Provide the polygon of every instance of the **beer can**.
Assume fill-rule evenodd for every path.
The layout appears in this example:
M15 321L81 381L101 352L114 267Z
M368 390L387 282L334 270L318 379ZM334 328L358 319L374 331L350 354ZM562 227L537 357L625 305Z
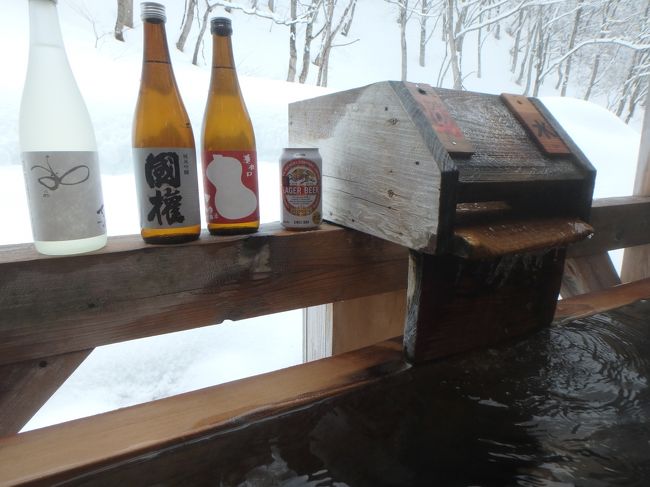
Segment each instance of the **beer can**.
M288 229L309 229L318 227L322 220L322 161L317 148L285 148L282 153L280 164L282 208L282 225Z

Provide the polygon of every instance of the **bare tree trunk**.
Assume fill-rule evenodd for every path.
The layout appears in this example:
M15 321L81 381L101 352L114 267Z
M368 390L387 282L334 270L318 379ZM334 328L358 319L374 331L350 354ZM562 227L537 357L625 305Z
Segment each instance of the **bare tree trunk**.
M578 0L578 6L575 17L574 22L573 28L571 34L568 47L568 51L570 51L574 48L580 23L580 19L582 14L582 0ZM561 96L566 96L567 87L571 70L572 56L568 56L566 63L566 66L562 83Z
M637 50L634 54L627 73L626 80L623 85L620 96L617 110L616 111L616 115L620 117L624 110L627 101L629 97L633 82L632 80L634 75L635 68L639 60L639 53Z
M454 25L453 21L454 17L454 6L455 0L446 0L446 6L447 12L445 30L450 56L450 62L452 70L454 84L453 88L458 90L462 89L462 78L458 55L458 51L454 29Z
M319 65L319 70L316 85L326 87L328 82L328 69L331 50L334 47L333 42L336 36L349 17L357 0L350 0L343 13L334 27L333 23L334 9L338 0L327 0L327 5L325 26L323 30L323 40L320 51L315 64Z
M195 12L197 8L197 0L186 0L186 7L181 29L181 33L178 40L176 44L177 49L184 52L185 45L189 34L192 28Z
M530 58L532 58L531 49L533 45L534 41L533 39L536 34L537 24L529 21L528 35L527 37L528 41L526 45L526 48L521 66L519 75L516 81L517 84L521 85L523 79L526 66L530 64Z
M209 17L212 11L216 5L210 6L206 0L206 8L201 22L200 31L197 38L193 55L192 62L194 65L198 65L198 56L200 48L201 43L205 33L207 27L209 23Z
M313 31L314 22L316 19L316 12L313 16L309 21L306 26L302 60L302 67L301 72L299 76L299 82L303 84L305 83L308 75L309 69L311 62L311 45L313 38L314 40ZM314 8L318 0L312 0L312 11L317 12Z
M477 78L481 79L482 71L481 53L482 45L482 30L483 29L479 28L477 34ZM482 12L479 16L479 22L482 22L483 16Z
M287 77L287 81L291 82L295 82L296 72L297 53L296 42L296 25L295 21L297 16L297 0L290 0L290 14L292 22L290 25L289 46L289 65Z
M407 54L406 28L406 24L408 19L407 10L408 12L408 0L402 0L399 5L399 16L400 34L401 56L401 80L406 82L407 76L407 65L408 61Z
M425 68L425 59L427 36L427 24L429 4L429 0L421 0L421 6L420 27L419 57L419 65Z
M116 23L114 29L114 37L119 41L124 42L123 32L125 27L133 28L133 0L118 0L116 5L118 6Z
M351 12L341 31L341 35L347 37L353 21L356 7L356 2L355 2L352 7Z
M274 0L268 0L268 9L272 12L276 11L275 10L275 4Z
M520 47L521 32L523 29L524 20L523 19L523 10L521 10L518 15L518 20L515 39L514 46L512 51L512 55L511 72L515 73L517 65Z

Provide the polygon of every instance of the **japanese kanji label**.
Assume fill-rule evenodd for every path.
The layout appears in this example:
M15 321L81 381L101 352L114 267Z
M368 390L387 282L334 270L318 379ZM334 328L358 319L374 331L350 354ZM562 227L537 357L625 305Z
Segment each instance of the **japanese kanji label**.
M135 176L139 201L141 227L158 229L190 226L200 224L200 211L195 150L185 148L134 148Z
M526 96L502 93L501 98L510 110L541 149L545 153L549 155L570 155L571 151L557 133L550 123L531 101Z

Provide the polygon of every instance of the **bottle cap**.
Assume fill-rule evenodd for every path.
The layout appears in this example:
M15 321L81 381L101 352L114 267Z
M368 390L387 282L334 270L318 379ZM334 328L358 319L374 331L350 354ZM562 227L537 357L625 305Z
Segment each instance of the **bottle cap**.
M141 20L156 20L166 22L165 6L159 3L153 2L141 2Z
M211 19L211 34L214 34L222 36L228 36L232 34L232 26L230 18L220 17L216 17Z

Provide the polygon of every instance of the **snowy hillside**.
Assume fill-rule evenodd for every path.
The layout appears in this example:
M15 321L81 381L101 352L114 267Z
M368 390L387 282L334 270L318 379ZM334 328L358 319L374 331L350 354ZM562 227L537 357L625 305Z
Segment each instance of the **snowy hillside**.
M302 361L301 310L236 324L232 323L97 349L30 424L30 428L141 402L294 364ZM287 27L233 11L235 57L244 94L254 124L260 164L261 212L263 222L278 220L279 206L277 158L287 142L287 104L296 100L384 80L400 78L400 51L395 6L381 0L359 0L357 18L348 37L353 44L334 49L330 65L328 89L313 86L314 69L307 84L287 83ZM109 235L139 233L131 163L131 122L139 85L142 52L141 25L137 17L134 29L126 31L126 43L117 42L111 35L115 19L115 3L102 0L58 0L61 24L69 58L94 123L98 141ZM0 82L0 173L12 211L6 214L0 237L0 244L30 242L31 234L20 163L17 120L27 58L29 30L26 1L0 0L0 38L4 67ZM638 133L601 106L575 99L559 98L552 84L542 86L542 99L599 170L595 197L619 196L631 193L638 148ZM167 0L168 32L175 73L198 140L209 78L210 43L205 44L197 67L191 63L192 40L184 54L173 48L183 13L183 1ZM465 84L468 89L490 93L521 92L521 88L501 66L508 63L508 49L506 44L489 37L483 47L483 77L469 76ZM437 76L436 67L419 67L415 48L409 54L409 80L431 83ZM432 42L427 55L432 59L444 57L444 43ZM409 38L416 39L419 34L416 23L409 24ZM473 72L470 60L466 72ZM634 119L637 128L641 117Z

